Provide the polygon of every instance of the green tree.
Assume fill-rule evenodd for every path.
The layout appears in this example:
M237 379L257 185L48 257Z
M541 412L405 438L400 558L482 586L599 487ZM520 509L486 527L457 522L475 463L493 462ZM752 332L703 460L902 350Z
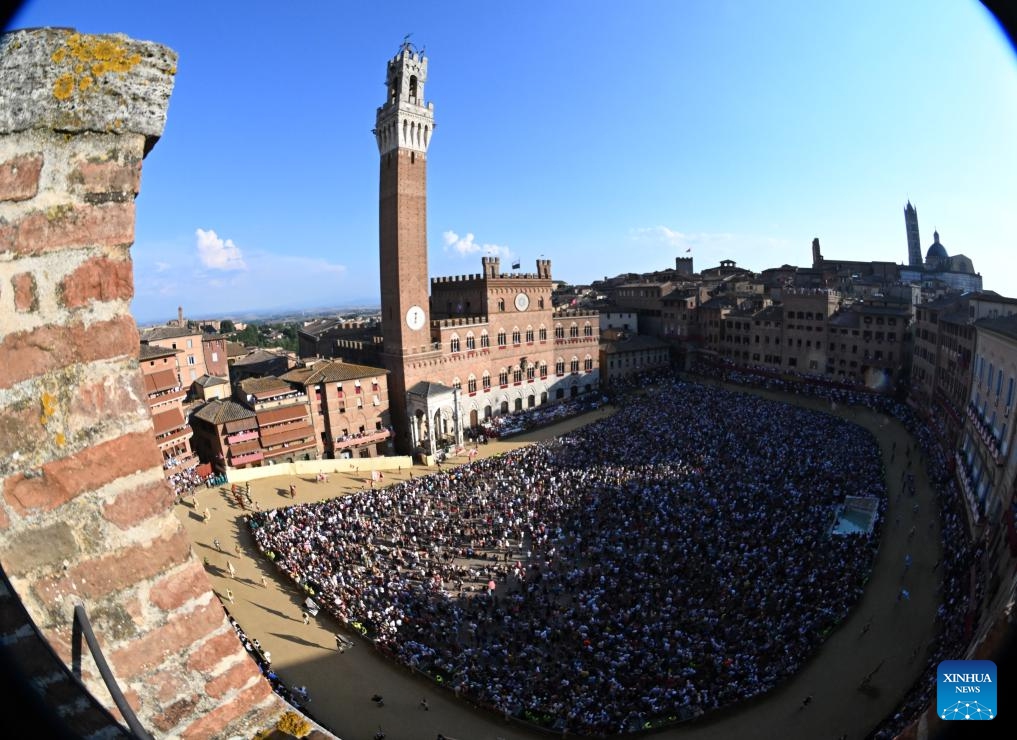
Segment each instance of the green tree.
M244 329L236 333L236 340L247 346L262 346L262 343L258 328L255 324L248 324Z
M220 327L219 331L221 334L232 333L236 331L234 323L231 320L227 319L220 322Z

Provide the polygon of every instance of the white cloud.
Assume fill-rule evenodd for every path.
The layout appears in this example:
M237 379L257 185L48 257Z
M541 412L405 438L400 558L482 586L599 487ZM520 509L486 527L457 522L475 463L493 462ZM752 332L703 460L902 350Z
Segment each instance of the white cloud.
M457 252L461 256L467 256L479 253L489 256L503 257L508 260L511 256L511 252L508 247L492 244L478 244L473 233L467 233L464 237L460 237L456 232L449 230L442 234L446 252L450 250Z
M205 230L198 228L196 232L198 254L202 264L207 268L227 271L246 270L246 265L241 250L229 239L224 240L219 237L214 230Z
M698 247L709 247L729 243L734 239L734 235L729 233L684 233L659 224L658 226L637 228L631 230L632 237L637 240L656 242L673 249L682 251Z
M166 271L170 269L171 267L170 263L166 262L158 261L155 264L155 270L158 274Z

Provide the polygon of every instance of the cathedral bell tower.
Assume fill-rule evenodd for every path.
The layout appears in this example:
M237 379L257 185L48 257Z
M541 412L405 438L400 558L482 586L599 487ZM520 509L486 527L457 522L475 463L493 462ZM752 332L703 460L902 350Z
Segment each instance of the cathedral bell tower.
M427 77L428 60L408 43L404 43L399 52L387 65L386 84L387 96L385 104L377 109L375 134L380 154L379 232L383 348L387 355L403 355L417 353L430 346L426 221L426 163L427 151L434 128L433 103L424 103L424 87Z
M904 211L908 248L908 266L914 268L921 268L923 263L917 211L912 204L908 201Z

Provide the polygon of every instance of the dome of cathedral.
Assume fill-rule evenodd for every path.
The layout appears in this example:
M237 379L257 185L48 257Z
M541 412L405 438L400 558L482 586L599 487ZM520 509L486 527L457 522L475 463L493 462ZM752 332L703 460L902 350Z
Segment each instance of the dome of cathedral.
M926 255L926 263L929 264L948 259L948 254L941 242L940 244L938 230L934 234L934 242L928 249Z

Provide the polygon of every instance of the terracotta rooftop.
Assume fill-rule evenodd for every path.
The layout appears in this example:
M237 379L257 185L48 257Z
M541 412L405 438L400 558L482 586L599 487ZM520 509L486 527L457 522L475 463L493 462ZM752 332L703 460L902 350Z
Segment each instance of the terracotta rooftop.
M193 413L193 417L217 425L242 419L255 418L254 412L242 405L233 401L216 399L207 403Z
M337 362L326 362L315 365L311 368L300 368L292 370L280 377L284 380L299 383L303 385L311 385L330 382L340 382L357 379L377 377L389 373L385 369L351 363Z
M235 365L242 365L257 364L270 361L275 361L281 359L286 360L285 356L260 348L256 348L247 355L236 360Z
M179 352L180 350L142 343L140 346L139 361L145 361L165 357L172 356Z
M209 375L202 375L193 382L201 387L210 387L220 385L228 385L229 381L227 379Z
M240 381L239 386L240 390L245 394L262 395L262 396L269 395L275 392L284 393L294 392L294 389L284 380L280 378L272 376L250 378Z
M141 341L146 342L201 335L201 331L197 329L191 329L184 327L155 327L143 330L141 333Z

